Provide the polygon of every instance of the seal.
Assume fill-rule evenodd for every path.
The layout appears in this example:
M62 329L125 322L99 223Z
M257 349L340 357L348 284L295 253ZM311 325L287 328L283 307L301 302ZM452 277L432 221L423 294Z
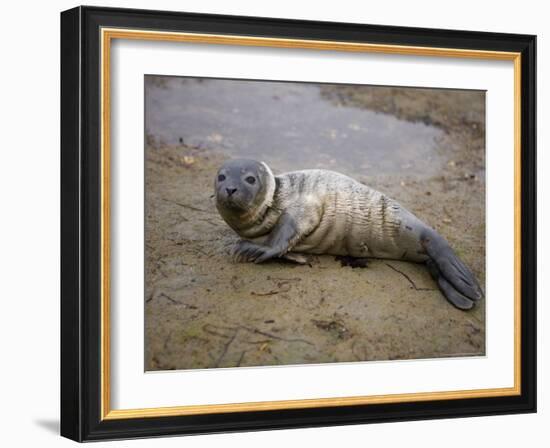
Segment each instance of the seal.
M425 264L447 300L458 309L469 310L484 295L475 277L442 236L393 199L345 175L332 171L317 169L288 172L275 176L265 163L246 159L235 159L227 162L219 169L215 181L216 206L222 218L242 239L234 248L233 255L237 261L261 263L274 258L285 258L298 262L305 262L304 254L326 254L364 258L396 259Z

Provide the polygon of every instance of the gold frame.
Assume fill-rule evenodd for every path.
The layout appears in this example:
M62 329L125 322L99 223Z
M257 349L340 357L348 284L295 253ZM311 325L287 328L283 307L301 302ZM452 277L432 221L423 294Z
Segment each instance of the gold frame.
M462 49L327 41L206 34L148 31L132 29L101 28L101 240L101 407L101 420L192 415L215 413L292 409L373 404L508 396L521 395L521 265L521 156L521 53ZM146 40L229 45L288 48L426 56L451 57L477 59L504 60L514 61L514 213L514 277L515 281L514 296L515 313L514 318L514 387L505 388L363 396L237 403L115 410L110 407L110 196L110 51L112 39Z

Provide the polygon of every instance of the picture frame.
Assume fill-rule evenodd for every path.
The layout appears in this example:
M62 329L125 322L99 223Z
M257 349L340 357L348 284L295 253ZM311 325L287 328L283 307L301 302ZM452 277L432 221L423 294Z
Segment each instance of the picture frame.
M77 441L81 441L305 427L536 412L536 36L526 35L353 24L90 7L78 7L61 13L61 435ZM268 48L426 57L508 61L513 64L514 80L509 92L514 98L514 198L503 198L514 203L514 242L514 291L510 291L514 302L513 369L514 386L452 391L428 392L407 391L400 394L337 397L195 405L118 409L111 408L111 286L110 251L114 236L110 232L112 204L110 195L111 175L111 44L116 40L182 42L202 45L251 47L258 51Z

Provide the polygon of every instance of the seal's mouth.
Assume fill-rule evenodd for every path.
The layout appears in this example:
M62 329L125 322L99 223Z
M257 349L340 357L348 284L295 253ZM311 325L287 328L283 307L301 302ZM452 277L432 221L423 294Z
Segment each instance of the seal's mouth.
M230 196L225 194L218 194L216 198L218 203L225 208L236 211L248 211L249 206L237 196L233 195Z

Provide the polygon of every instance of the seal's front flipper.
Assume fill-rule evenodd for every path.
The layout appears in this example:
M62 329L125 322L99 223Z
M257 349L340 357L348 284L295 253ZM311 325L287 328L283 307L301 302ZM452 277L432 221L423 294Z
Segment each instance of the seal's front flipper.
M233 249L232 253L232 257L235 262L252 262L265 252L265 248L262 246L253 242L246 240L242 240L237 243Z
M433 230L430 229L422 234L420 240L423 247L437 269L439 283L439 277L444 277L445 281L445 287L450 286L463 297L475 301L480 300L483 296L481 289L474 275L469 269L458 257L443 237ZM444 287L439 284L444 292Z
M275 227L265 242L261 244L246 240L242 240L233 248L233 259L238 262L248 262L261 263L273 258L284 257L300 263L304 259L300 257L286 256L297 234L297 230L294 218L284 213L279 219Z
M306 207L302 207L298 211L294 211L297 217L290 211L286 211L282 213L264 243L259 244L244 240L237 245L234 251L234 257L239 261L247 261L257 263L261 263L274 258L285 258L300 263L308 264L308 260L303 257L296 254L290 254L290 252L302 235L306 235L319 223L319 215L310 210Z
M289 213L283 213L279 218L274 228L271 232L266 242L266 247L263 253L258 256L254 261L256 263L261 263L272 258L282 257L284 255L291 249L298 234L298 230L296 221Z

